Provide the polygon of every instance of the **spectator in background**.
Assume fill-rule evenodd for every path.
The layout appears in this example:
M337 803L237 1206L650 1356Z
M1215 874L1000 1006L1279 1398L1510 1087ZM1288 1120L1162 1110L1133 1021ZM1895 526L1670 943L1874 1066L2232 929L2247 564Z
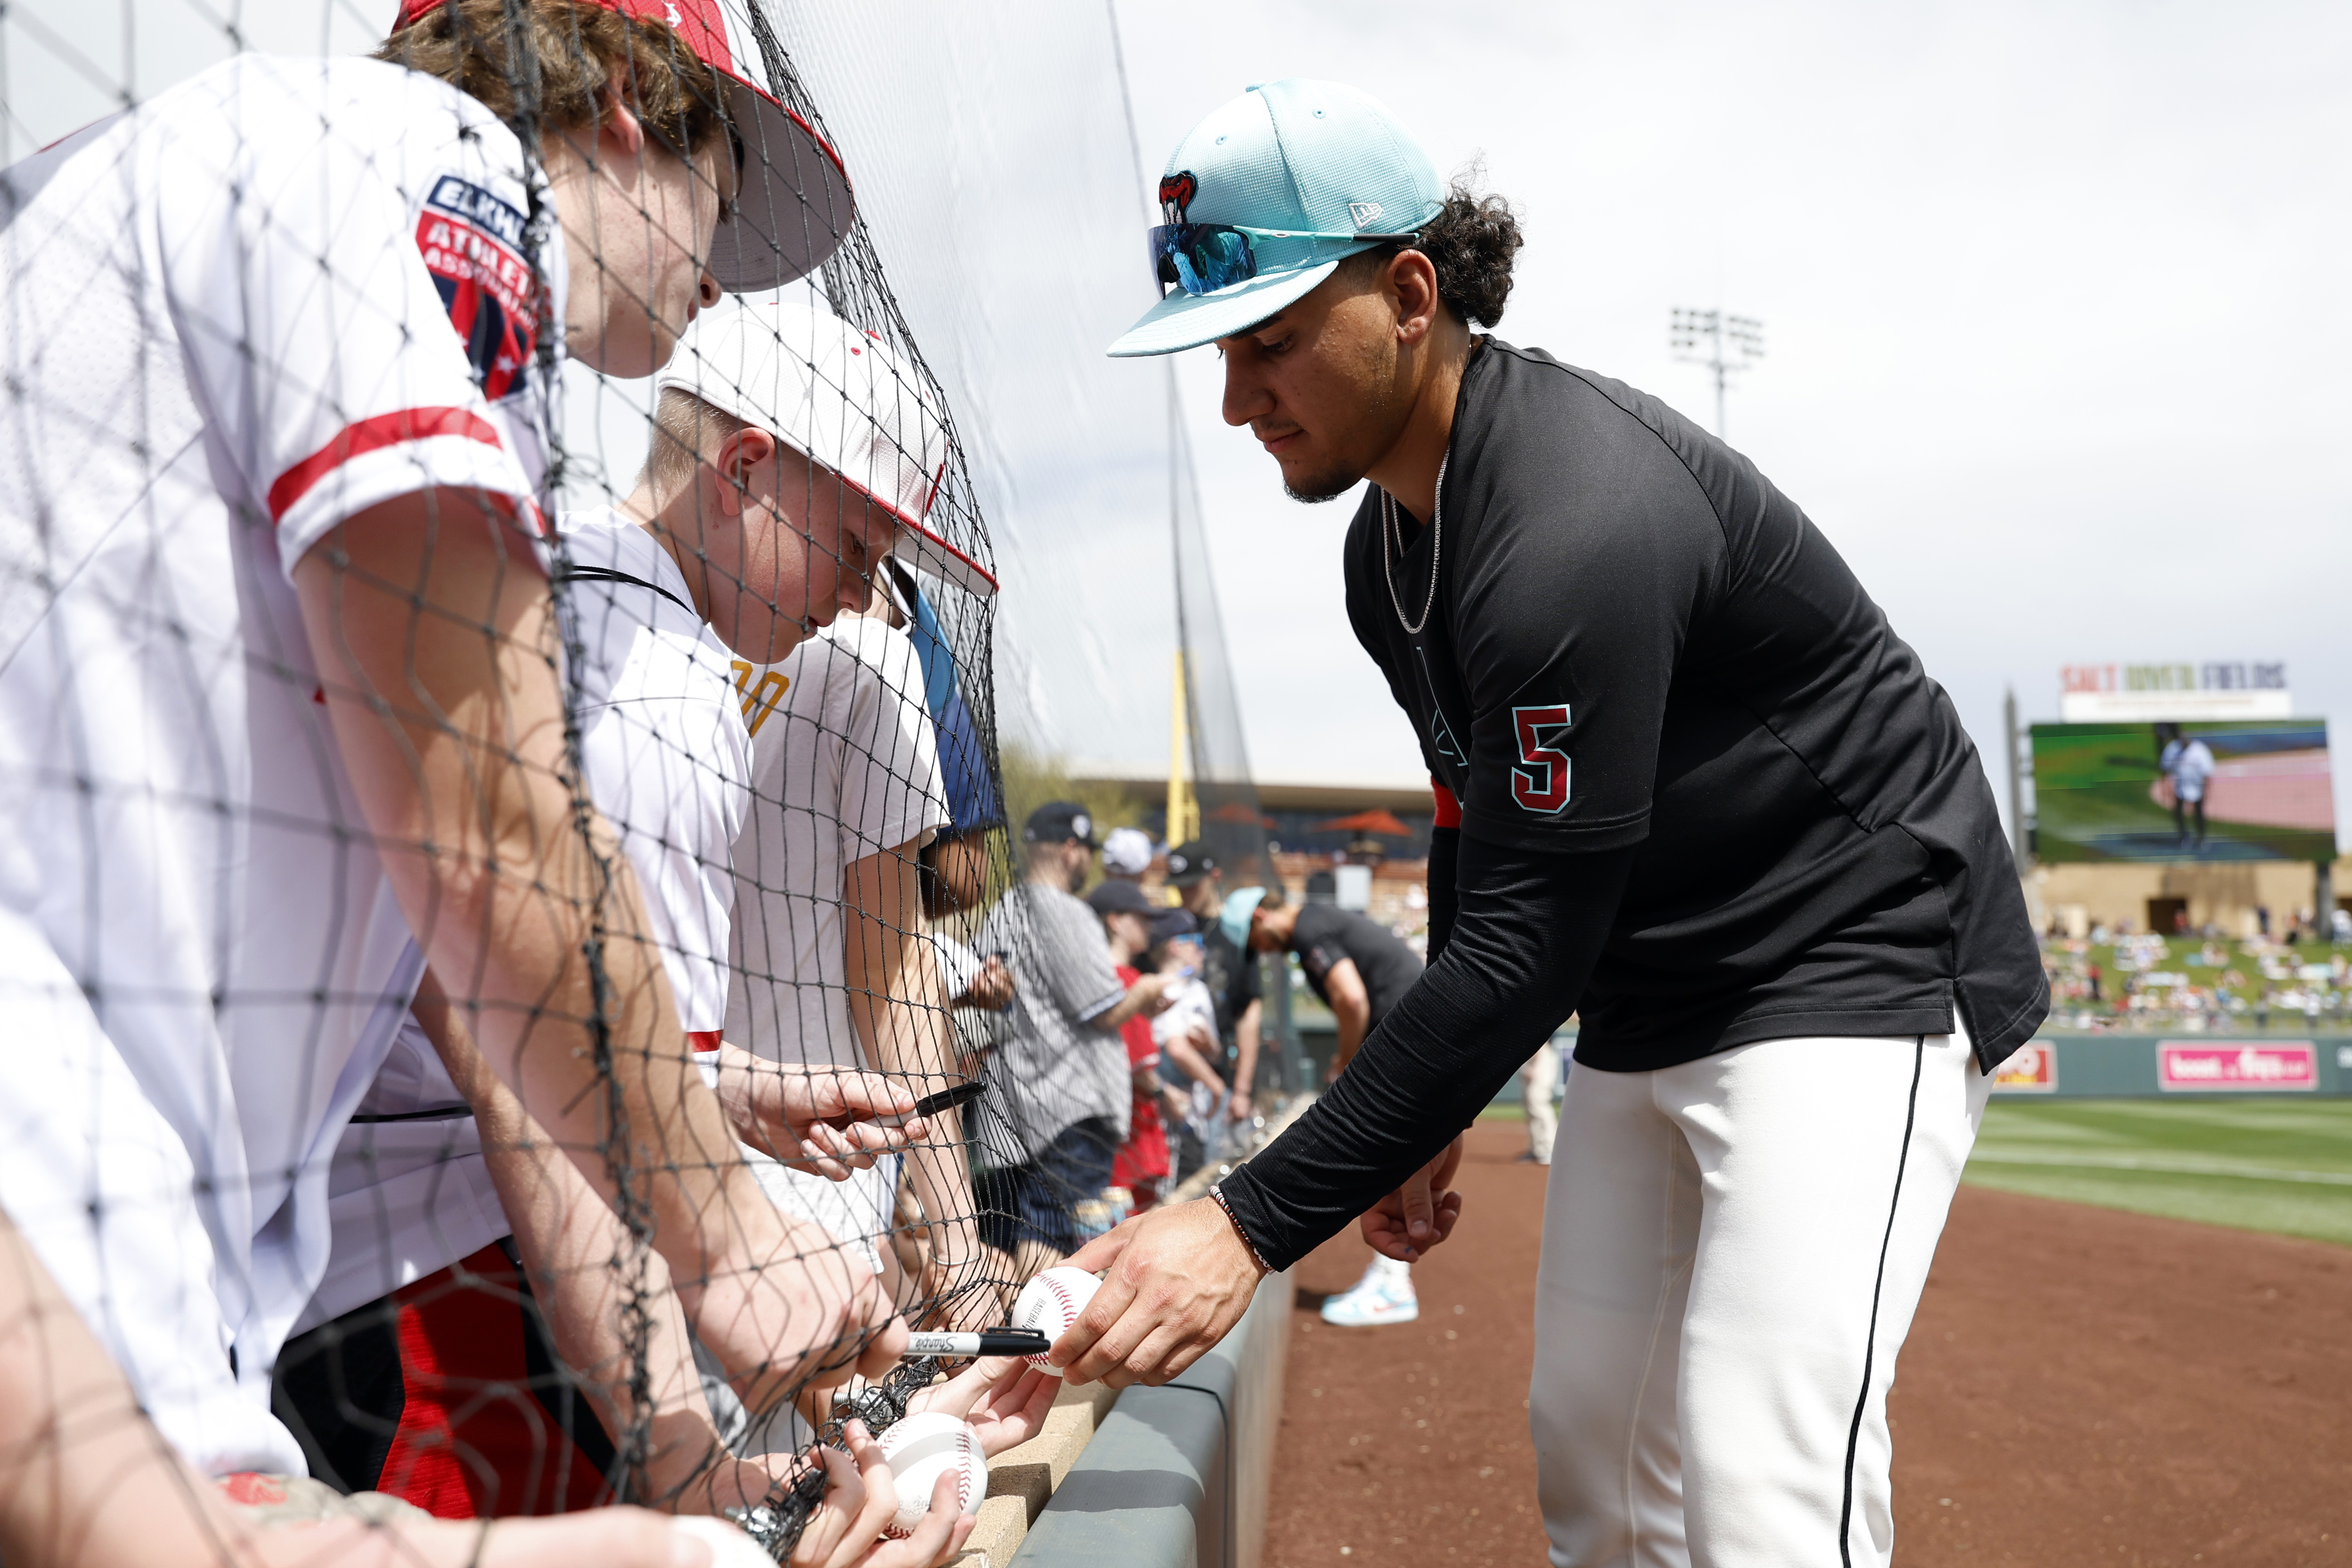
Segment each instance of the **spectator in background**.
M1135 1213L1154 1206L1171 1173L1170 1151L1162 1111L1170 1121L1180 1121L1190 1109L1185 1091L1163 1081L1159 1069L1162 1055L1154 1037L1154 1020L1139 1014L1119 1026L1130 1071L1132 1096L1129 1133L1115 1155L1111 1183L1131 1194ZM1139 887L1129 880L1107 877L1085 900L1101 921L1114 968L1123 984L1132 988L1141 978L1141 968L1154 949L1154 914L1181 912L1156 910Z
M1017 1258L1024 1277L1053 1264L1081 1244L1076 1208L1108 1187L1116 1152L1128 1138L1131 1113L1130 1074L1118 1031L1130 1017L1151 1016L1164 1006L1165 978L1152 973L1124 984L1115 970L1098 917L1076 894L1086 882L1096 847L1089 814L1075 802L1051 802L1035 809L1024 825L1025 876L992 909L982 930L981 950L1009 954L1014 984L1004 1039L994 1062L989 1140L992 1155L1013 1155L983 1176L983 1239Z
M1162 1055L1161 1076L1182 1091L1187 1106L1171 1126L1176 1137L1174 1180L1181 1184L1205 1163L1223 1155L1227 1131L1234 1126L1228 1109L1231 1100L1220 1065L1227 1059L1218 1037L1216 1007L1207 984L1201 977L1207 965L1198 921L1185 910L1160 910L1161 926L1154 932L1165 947L1167 961L1160 966L1172 974L1167 1009L1151 1021L1152 1033Z
M1338 1023L1339 1039L1329 1077L1338 1079L1368 1034L1422 977L1423 962L1391 931L1365 915L1333 905L1290 905L1278 885L1238 890L1227 902L1221 921L1228 938L1255 952L1295 952L1311 988L1331 1009ZM1370 1326L1412 1321L1419 1315L1410 1263L1377 1255L1356 1287L1323 1302L1323 1320L1337 1326Z
M923 679L925 706L932 720L950 820L918 855L924 914L931 923L951 1008L979 1012L998 1012L1011 1002L1012 977L998 955L982 956L941 929L944 923L978 908L984 896L990 868L989 834L1006 826L1003 805L989 768L987 752L961 689L954 654L930 599L921 592L912 573L894 557L885 563L896 624L908 636Z
M2207 836L2205 795L2208 781L2217 766L2211 751L2200 738L2183 736L2178 723L2161 723L2157 728L2160 747L2158 766L2170 784L2178 844L2201 856ZM2191 814L2194 821L2193 844L2189 822ZM2185 919L2177 916L2177 921L2185 926Z
M1200 921L1203 942L1202 981L1212 1001L1219 1053L1212 1059L1230 1085L1224 1116L1231 1121L1247 1121L1254 1113L1252 1100L1260 1047L1263 1008L1259 963L1223 931L1222 874L1207 842L1194 838L1171 851L1167 859L1167 882L1178 890L1181 907Z
M1111 830L1105 837L1101 852L1102 869L1105 879L1121 880L1139 885L1149 869L1152 857L1151 840L1148 835L1134 827L1118 827Z

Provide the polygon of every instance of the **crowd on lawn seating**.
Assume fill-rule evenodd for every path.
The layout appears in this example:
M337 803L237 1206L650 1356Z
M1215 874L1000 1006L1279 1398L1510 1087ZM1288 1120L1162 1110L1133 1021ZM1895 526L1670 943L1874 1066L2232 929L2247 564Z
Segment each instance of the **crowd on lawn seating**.
M2052 1026L2095 1033L2172 1028L2187 1032L2340 1029L2352 1024L2352 958L2339 931L2332 943L2300 921L2278 940L2259 933L2231 940L2213 927L2170 936L2096 926L2079 938L2053 933L2042 939L2043 963L2053 992Z

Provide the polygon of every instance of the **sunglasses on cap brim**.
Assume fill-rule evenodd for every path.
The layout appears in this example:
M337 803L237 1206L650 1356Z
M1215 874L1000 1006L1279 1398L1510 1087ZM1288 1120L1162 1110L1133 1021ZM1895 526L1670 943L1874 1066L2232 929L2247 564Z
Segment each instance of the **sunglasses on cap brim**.
M1147 232L1150 261L1162 299L1173 286L1196 298L1257 277L1260 268L1252 238L1316 241L1408 242L1418 240L1418 233L1383 233L1292 231L1229 225L1183 223L1151 226Z

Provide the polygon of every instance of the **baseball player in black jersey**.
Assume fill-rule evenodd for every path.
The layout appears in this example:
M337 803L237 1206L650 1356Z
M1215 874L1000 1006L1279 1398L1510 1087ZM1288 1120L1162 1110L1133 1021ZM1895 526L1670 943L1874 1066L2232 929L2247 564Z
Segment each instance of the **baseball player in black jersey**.
M1309 987L1333 1011L1338 1037L1328 1079L1335 1079L1348 1068L1368 1034L1409 991L1423 971L1423 962L1398 936L1366 915L1331 904L1292 904L1280 885L1241 890L1228 902L1223 922L1253 952L1286 952L1297 955ZM1321 1302L1322 1321L1340 1327L1381 1326L1416 1321L1419 1307L1409 1260L1376 1254L1357 1285Z
M1989 785L1953 708L1821 532L1748 461L1649 395L1472 329L1500 318L1520 234L1507 204L1441 184L1410 132L1378 104L1343 85L1294 79L1257 86L1198 125L1171 158L1150 247L1166 295L1110 352L1143 355L1215 342L1225 367L1224 417L1256 435L1299 500L1333 499L1369 479L1345 546L1347 600L1353 628L1413 725L1437 787L1430 965L1313 1110L1207 1199L1133 1220L1071 1259L1108 1278L1055 1354L1078 1381L1165 1382L1237 1321L1264 1272L1286 1268L1358 1215L1376 1249L1409 1259L1443 1242L1460 1216L1457 1135L1571 1009L1582 1014L1549 1184L1529 1412L1555 1564L1881 1564L1892 1551L1886 1390L1997 1064L2029 1038L2048 1007L2037 952Z

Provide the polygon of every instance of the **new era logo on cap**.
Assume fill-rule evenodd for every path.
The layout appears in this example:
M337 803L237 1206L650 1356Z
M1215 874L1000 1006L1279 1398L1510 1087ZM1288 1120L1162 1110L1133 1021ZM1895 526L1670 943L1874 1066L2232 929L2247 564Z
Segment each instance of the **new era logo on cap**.
M1406 127L1375 99L1341 82L1287 79L1260 83L1208 114L1185 135L1163 167L1160 224L1154 227L1151 258L1163 296L1108 352L1115 357L1170 353L1206 343L1268 320L1321 283L1344 258L1374 245L1409 237L1444 209L1445 195L1434 165ZM1173 232L1181 225L1196 226L1192 235Z

